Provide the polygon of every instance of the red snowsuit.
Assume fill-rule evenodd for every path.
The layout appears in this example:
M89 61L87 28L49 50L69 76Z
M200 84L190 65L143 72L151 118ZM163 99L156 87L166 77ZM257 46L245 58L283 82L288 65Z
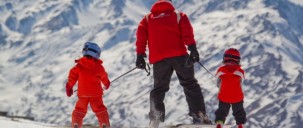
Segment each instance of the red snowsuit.
M137 33L136 50L138 55L145 55L146 47L148 44L149 54L149 63L153 64L163 59L173 57L187 55L187 50L185 45L191 45L196 44L194 37L193 29L190 22L188 18L185 13L179 12L175 12L175 8L171 3L166 0L159 0L153 5L151 9L151 13L147 15L143 18L138 26ZM180 17L178 22L178 16Z
M78 80L78 94L77 94L79 98L77 102L74 110L72 114L72 127L76 124L81 128L82 126L83 119L87 112L88 103L91 107L93 111L96 115L98 119L100 126L105 125L109 127L110 127L109 118L107 110L108 109L104 106L102 98L103 92L101 85L101 81L106 88L106 89L109 88L110 84L107 73L102 65L101 66L102 62L100 59L95 59L91 57L83 57L78 60L75 61L77 64L70 70L68 78L67 86L73 87Z

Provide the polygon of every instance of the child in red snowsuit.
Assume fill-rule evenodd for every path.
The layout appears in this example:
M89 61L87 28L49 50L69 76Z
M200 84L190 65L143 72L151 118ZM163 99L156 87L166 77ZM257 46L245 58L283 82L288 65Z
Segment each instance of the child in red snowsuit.
M227 49L224 54L223 61L224 65L220 67L217 71L216 75L217 79L217 85L219 88L218 98L219 100L219 106L215 113L216 117L215 121L217 125L217 128L221 128L224 123L229 112L230 107L232 107L233 113L233 115L235 118L238 128L243 128L246 121L246 113L243 107L243 103L244 95L241 86L244 79L244 71L239 64L240 64L240 54L238 50L233 48Z
M73 93L73 87L78 81L78 100L75 107L74 111L72 113L72 127L82 128L83 119L87 112L88 103L98 119L100 127L110 127L109 118L108 114L107 109L103 103L102 97L103 93L103 89L101 83L106 87L103 88L108 89L110 84L107 73L102 65L102 60L99 59L101 51L100 47L95 43L90 42L86 42L82 52L84 56L78 60L75 61L76 65L70 70L68 78L68 82L66 84L66 93L69 98Z

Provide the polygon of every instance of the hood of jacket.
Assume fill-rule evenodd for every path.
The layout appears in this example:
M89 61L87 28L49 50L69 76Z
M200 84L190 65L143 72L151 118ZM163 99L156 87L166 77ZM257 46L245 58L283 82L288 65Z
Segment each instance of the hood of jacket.
M97 66L97 65L101 65L103 63L102 60L93 58L91 57L83 57L77 60L75 60L75 62L88 69L91 69Z
M157 13L169 11L174 11L175 9L171 1L167 0L157 0L159 1L155 2L151 8L151 12L153 13Z
M225 73L232 74L233 73L240 68L240 65L236 64L225 64L224 67L226 68L223 69Z

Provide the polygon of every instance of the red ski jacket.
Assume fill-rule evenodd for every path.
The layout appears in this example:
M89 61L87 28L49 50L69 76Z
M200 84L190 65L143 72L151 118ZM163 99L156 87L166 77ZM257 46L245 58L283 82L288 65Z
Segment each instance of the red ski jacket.
M229 103L234 103L242 101L244 98L244 96L241 85L242 85L242 81L245 79L244 75L244 71L245 70L241 69L240 65L222 65L218 70L216 74L216 76L218 79L218 85L220 89L219 88L218 99L221 101Z
M102 64L102 60L88 57L83 57L78 60L75 61L77 64L70 70L67 84L72 88L76 83L78 80L78 96L81 97L89 97L102 96L103 93L101 83L102 82L105 87L109 89L110 83L108 76L104 68L101 64Z
M190 22L188 18L185 13L175 11L175 9L171 2L167 0L159 0L153 5L151 9L151 13L146 15L141 21L138 27L136 35L137 37L136 44L136 48L137 54L145 54L146 46L148 46L149 52L149 63L153 64L163 59L172 57L185 55L187 54L187 50L185 45L189 45L196 44L194 37L193 29Z

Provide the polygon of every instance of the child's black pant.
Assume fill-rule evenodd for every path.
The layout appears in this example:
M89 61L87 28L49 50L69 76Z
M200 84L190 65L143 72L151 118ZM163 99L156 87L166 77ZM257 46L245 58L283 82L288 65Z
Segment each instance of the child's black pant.
M246 113L243 106L243 101L242 101L235 103L228 103L220 101L219 102L219 106L215 113L216 117L215 122L220 121L218 120L225 122L225 121L230 109L231 106L233 111L233 116L235 117L236 123L237 124L245 124L246 120Z

